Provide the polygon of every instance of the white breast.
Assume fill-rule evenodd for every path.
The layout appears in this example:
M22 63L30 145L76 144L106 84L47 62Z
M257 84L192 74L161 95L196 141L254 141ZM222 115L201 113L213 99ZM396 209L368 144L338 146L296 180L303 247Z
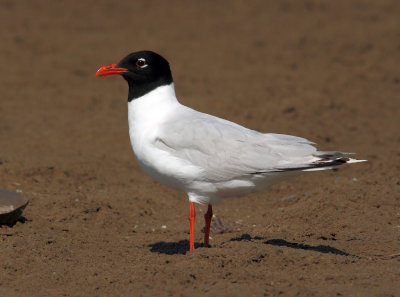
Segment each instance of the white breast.
M139 98L135 99L128 103L128 113L129 131L131 143L135 156L139 164L147 174L156 180L168 186L185 191L186 187L198 174L200 169L185 161L174 157L166 151L160 149L157 145L159 128L163 123L175 115L183 106L178 102L176 98L173 84L166 86L162 86Z

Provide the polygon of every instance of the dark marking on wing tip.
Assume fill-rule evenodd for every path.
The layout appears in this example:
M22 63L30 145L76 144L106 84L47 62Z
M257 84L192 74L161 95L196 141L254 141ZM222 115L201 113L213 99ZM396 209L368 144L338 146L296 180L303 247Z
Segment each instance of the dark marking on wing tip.
M309 166L296 167L288 168L274 168L273 170L263 171L259 171L251 173L249 174L253 175L271 173L287 172L294 171L299 171L309 169L327 167L335 166L339 166L348 162L350 158L341 158L339 159L333 160L329 163L329 159L321 159L322 163L320 161L315 163L309 164Z

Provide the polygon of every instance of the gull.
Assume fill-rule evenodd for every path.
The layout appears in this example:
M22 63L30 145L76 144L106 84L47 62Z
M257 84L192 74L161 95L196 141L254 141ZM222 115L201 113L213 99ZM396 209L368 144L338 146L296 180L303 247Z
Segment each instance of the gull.
M168 61L153 51L138 51L128 55L117 64L104 65L96 72L96 76L121 75L127 82L129 87L128 98L128 112L129 134L133 152L141 168L151 177L163 184L186 193L189 200L190 241L189 250L194 250L194 239L195 203L208 204L208 209L205 215L204 247L208 247L211 220L213 215L212 206L228 198L241 197L251 193L261 191L278 182L308 172L333 169L343 164L367 161L350 158L351 153L336 151L317 151L312 142L304 138L282 134L264 133L249 129L225 119L199 112L181 104L176 98L173 78Z

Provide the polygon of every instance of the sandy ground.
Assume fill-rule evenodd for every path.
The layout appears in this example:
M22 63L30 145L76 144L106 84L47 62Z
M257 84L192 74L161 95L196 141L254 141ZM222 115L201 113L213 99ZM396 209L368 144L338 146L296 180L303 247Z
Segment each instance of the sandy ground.
M14 225L0 227L1 263L0 296L400 296L400 6L398 1L255 1L204 1L200 3L179 1L0 1L1 66L0 141L0 188L24 193L31 200L21 220ZM200 248L188 254L188 202L186 197L155 182L140 170L130 148L127 121L127 87L120 77L94 78L94 72L102 65L117 62L127 54L141 49L149 49L160 53L171 62L178 97L183 104L239 123L256 130L302 136L319 144L319 149L336 149L355 152L370 162L346 167L338 171L309 174L274 186L270 190L241 199L228 201L213 208L220 226L214 226L210 249ZM204 206L197 206L196 241L201 247Z

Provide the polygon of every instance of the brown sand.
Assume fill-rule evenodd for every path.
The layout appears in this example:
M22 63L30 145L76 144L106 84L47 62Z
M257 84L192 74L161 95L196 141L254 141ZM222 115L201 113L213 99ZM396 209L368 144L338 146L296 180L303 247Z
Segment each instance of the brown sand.
M13 191L20 190L31 200L20 221L12 227L0 227L1 261L0 296L350 296L400 296L400 19L399 1L216 1L187 4L183 1L24 1L0 0L1 33L0 188ZM268 191L224 203L213 209L220 223L211 235L212 249L200 248L183 256L188 247L188 202L186 197L155 182L140 170L131 151L127 128L126 84L120 77L94 78L98 66L116 62L130 52L149 48L164 55L171 62L178 96L184 105L231 120L260 131L298 135L317 142L320 148L353 151L370 162L345 167L336 172L313 173L275 186ZM196 241L201 245L204 207L197 206Z

